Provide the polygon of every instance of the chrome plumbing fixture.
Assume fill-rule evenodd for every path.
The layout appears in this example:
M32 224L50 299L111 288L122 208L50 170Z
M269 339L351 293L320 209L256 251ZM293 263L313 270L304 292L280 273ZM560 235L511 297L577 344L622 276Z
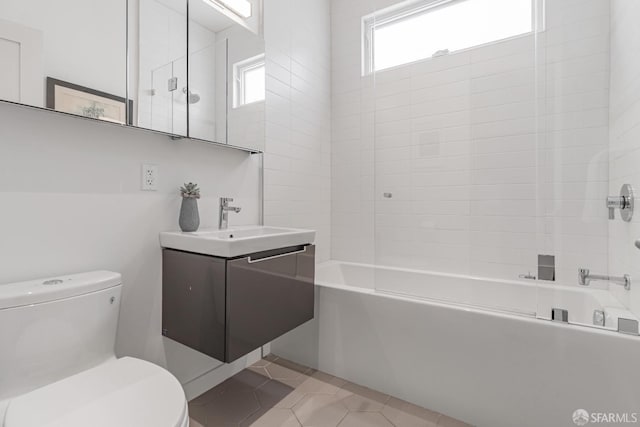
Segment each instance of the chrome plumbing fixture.
M542 255L538 254L538 279L548 281L555 281L555 256L551 255Z
M632 319L622 318L618 318L618 332L630 335L639 335L639 324L638 320Z
M607 207L609 211L609 220L615 220L615 209L619 209L621 218L623 221L630 222L633 216L634 206L634 194L632 186L629 184L624 184L621 188L619 196L611 196L607 197Z
M602 275L591 274L589 269L581 268L579 270L579 284L583 286L589 286L592 280L607 281L624 286L625 290L630 290L631 286L631 278L627 273L621 277Z
M233 202L233 198L223 197L220 198L219 211L219 229L224 230L228 228L228 214L231 210L231 212L239 213L242 209L239 207L235 207L229 206L229 202Z
M200 94L194 93L190 90L186 89L188 88L184 86L182 90L183 94L187 95L187 102L190 104L195 104L199 102L201 98L200 99Z
M604 310L601 310L595 309L593 313L593 325L603 327L605 326L605 320L606 318Z
M559 322L568 323L568 310L560 308L552 308L551 319L551 320L555 322Z

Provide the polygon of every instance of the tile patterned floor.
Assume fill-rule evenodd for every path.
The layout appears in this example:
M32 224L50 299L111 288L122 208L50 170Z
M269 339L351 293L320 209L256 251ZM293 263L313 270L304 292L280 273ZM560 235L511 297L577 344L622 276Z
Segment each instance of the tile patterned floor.
M470 427L466 424L446 416L411 404L395 398L280 358L269 356L212 389L189 403L192 427L299 427L304 426L325 427Z

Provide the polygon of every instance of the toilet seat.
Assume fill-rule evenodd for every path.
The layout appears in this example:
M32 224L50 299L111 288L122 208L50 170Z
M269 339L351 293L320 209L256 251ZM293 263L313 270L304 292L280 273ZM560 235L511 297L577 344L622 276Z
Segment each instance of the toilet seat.
M188 426L187 402L181 385L169 372L158 366L139 359L126 357L119 359L114 359L96 367L18 397L10 402L5 416L4 427L180 427Z

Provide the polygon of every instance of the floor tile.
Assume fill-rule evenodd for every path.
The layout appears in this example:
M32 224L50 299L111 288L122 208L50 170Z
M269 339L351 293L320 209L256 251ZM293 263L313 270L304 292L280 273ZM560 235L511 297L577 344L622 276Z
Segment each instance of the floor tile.
M397 427L436 427L439 419L441 415L440 414L392 397L380 412Z
M189 403L189 413L193 427L337 427L424 427L471 427L454 419L362 386L357 385L323 372L308 368L274 356L269 356L215 387Z
M296 427L300 427L301 425L293 412L289 409L272 409L266 412L261 412L248 418L239 425L242 427Z
M257 399L262 408L283 408L290 409L305 395L298 390L276 380L271 380L255 390L255 392Z
M304 426L325 427L335 427L345 416L348 412L347 408L342 404L337 396L325 394L308 394L303 397L301 401L294 406L293 411L297 417Z
M254 363L251 367L265 367L271 363L273 363L265 358L263 358Z
M273 362L277 360L278 358L279 357L273 354L268 354L261 360L267 360L265 361Z
M221 391L246 392L254 390L270 380L269 377L253 371L246 369L228 379L217 387Z
M206 426L206 410L204 406L198 405L193 405L189 404L189 408L188 408L190 419L196 421L202 426Z
M364 412L379 411L383 409L390 397L387 395L362 386L356 385L348 382L347 384L343 385L339 394L342 398L342 402L346 405L349 410L353 412Z
M204 406L206 413L206 427L236 426L242 421L261 408L253 392L233 392L228 392L220 393L216 399Z
M280 359L265 367L266 371L272 379L297 379L302 377L309 369L297 364Z
M201 406L206 404L215 399L221 393L217 385L216 387L208 391L194 399L189 402L190 407L193 406Z
M202 405L206 405L212 401L217 399L220 393L225 392L251 392L269 380L269 378L265 376L247 369L242 371L200 396L194 399L189 404L193 406Z
M352 412L347 414L344 419L340 422L339 427L394 427L394 425L390 422L383 416L379 413L373 412Z
M248 370L270 379L271 378L265 367L261 366L251 366L246 369Z
M312 393L335 394L340 390L340 386L336 385L337 383L336 378L328 374L318 371L303 379L300 383L296 385L296 390L302 393ZM344 382L338 384L344 385Z

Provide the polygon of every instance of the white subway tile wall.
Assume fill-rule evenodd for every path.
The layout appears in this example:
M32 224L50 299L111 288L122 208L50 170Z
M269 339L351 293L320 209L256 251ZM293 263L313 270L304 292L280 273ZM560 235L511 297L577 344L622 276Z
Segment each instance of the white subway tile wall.
M611 9L612 30L611 37L611 80L610 137L611 146L609 166L609 193L616 196L624 183L631 183L638 192L640 187L640 59L637 54L640 47L640 30L635 19L640 15L640 3L633 0L611 0ZM634 248L634 241L640 238L640 215L636 214L631 222L627 223L618 220L609 222L609 261L612 274L629 274L636 278L640 278L640 252ZM631 291L626 291L620 287L613 285L611 289L636 315L640 315L640 290L632 286Z
M578 267L587 266L596 271L607 272L607 213L603 206L608 190L609 4L600 0L547 0L546 28L536 36L523 36L361 77L361 17L397 2L393 0L332 1L332 64L331 217L332 259L363 262L503 278L517 278L519 274L536 271L538 253L556 255L558 281L575 285ZM382 197L385 192L394 193L391 199Z
M331 86L330 71L329 0L265 0L265 35L267 64L266 125L264 214L266 225L308 228L317 230L317 261L327 261L330 256L330 238L331 172L330 168Z

